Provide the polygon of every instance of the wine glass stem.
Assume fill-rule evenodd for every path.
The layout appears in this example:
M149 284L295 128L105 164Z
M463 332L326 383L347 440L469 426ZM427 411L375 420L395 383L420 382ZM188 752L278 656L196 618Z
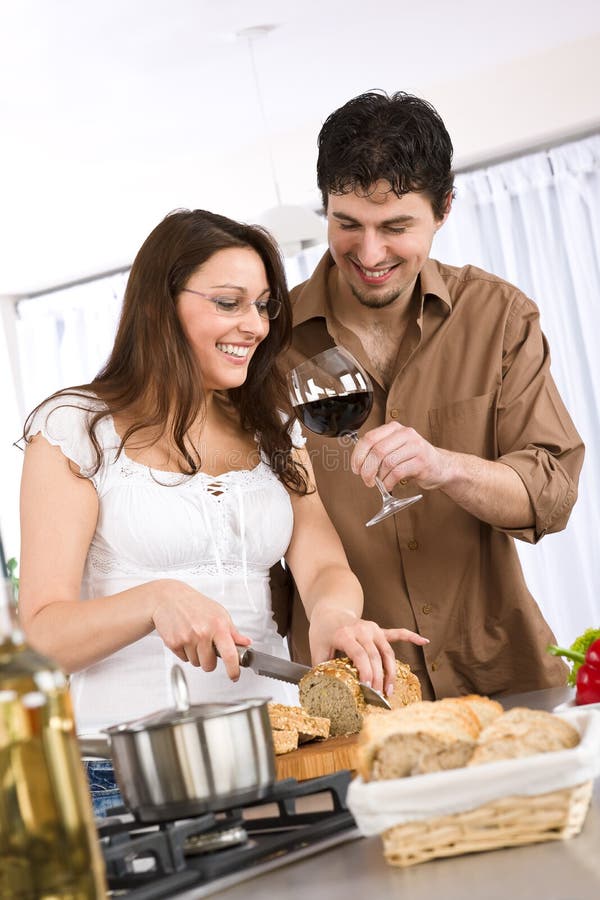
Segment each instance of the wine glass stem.
M375 476L375 483L380 492L381 495L384 502L394 499L392 495L388 492L383 483L378 476ZM348 435L356 445L359 439L357 432L348 432Z

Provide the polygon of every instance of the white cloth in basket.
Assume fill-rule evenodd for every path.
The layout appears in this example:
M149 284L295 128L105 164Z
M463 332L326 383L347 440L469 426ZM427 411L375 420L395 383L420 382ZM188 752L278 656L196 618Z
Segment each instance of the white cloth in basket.
M91 412L104 407L95 396L84 399L64 396L44 404L33 419L30 434L40 433L63 452L92 481L99 498L99 516L84 568L81 599L110 595L155 579L180 579L226 607L240 631L252 638L254 648L281 657L290 658L273 619L268 570L285 554L292 534L293 514L289 494L264 459L252 470L233 470L214 478L200 472L192 477L150 469L122 454L115 460L119 441L111 416L101 420L97 430L103 459L97 474L89 474L95 457L85 428ZM270 697L282 703L297 703L297 688L244 669L235 685L227 676L221 660L212 674L180 662L155 632L71 677L71 690L79 734L96 736L103 728L172 706L170 671L174 662L183 666L192 702L229 701L252 697ZM299 426L292 431L293 444L300 447L304 441Z
M348 806L363 836L377 834L397 825L449 815L478 807L503 797L518 795L531 796L572 787L600 776L600 712L582 707L560 714L581 733L581 742L574 748L526 757L391 780L374 781L365 783L359 776L351 782L347 796Z

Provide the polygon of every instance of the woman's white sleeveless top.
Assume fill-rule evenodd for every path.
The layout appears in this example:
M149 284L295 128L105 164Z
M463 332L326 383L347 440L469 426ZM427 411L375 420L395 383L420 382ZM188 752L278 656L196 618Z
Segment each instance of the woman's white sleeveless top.
M64 396L46 403L37 413L29 434L41 433L92 481L99 498L98 521L85 563L81 599L111 595L143 583L159 579L178 579L226 607L238 629L251 638L255 648L287 659L287 649L273 621L268 570L285 554L292 535L293 515L289 494L264 459L252 470L233 470L217 477L199 473L192 477L147 468L122 453L116 458L119 440L110 416L103 419L96 430L102 453L102 465L93 476L94 451L85 428L91 411L101 408L100 401L91 397L90 401ZM127 721L173 705L169 675L174 662L183 666L193 703L267 697L286 703L297 703L297 688L243 669L237 684L230 681L220 660L212 674L181 662L154 632L97 663L71 676L71 691L79 734L93 735L110 725ZM299 430L293 432L294 445L302 446L303 440Z

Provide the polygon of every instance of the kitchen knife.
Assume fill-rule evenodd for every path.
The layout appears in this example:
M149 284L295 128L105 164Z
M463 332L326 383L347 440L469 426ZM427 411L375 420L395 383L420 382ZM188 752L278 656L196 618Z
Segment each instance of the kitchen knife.
M249 668L260 675L269 677L289 683L298 684L303 676L312 669L308 666L303 665L252 649L237 646L240 666ZM366 703L387 709L391 709L391 705L384 695L363 683L358 683Z

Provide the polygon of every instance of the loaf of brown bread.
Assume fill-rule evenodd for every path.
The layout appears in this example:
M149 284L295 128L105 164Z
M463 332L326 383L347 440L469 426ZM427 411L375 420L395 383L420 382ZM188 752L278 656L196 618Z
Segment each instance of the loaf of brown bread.
M329 718L331 725L330 736L356 733L361 730L366 712L381 709L377 707L367 707L360 688L358 672L348 658L344 657L319 664L303 677L299 686L301 706L311 715ZM422 695L419 681L408 665L397 660L396 665L397 672L393 692L389 698L392 708L401 708L419 701Z
M364 781L390 779L460 767L466 765L474 750L481 727L477 717L468 704L442 700L435 702L424 701L391 711L387 715L367 717L359 741L357 768Z
M299 696L302 707L310 715L329 718L330 722L330 735L334 736L355 733L361 730L365 703L359 684L358 671L347 658L339 658L320 663L303 676L299 684Z
M540 753L572 748L578 744L580 739L579 734L572 725L560 717L549 712L518 707L510 710L497 718L482 731L476 748L468 764L472 766L504 759L518 758Z
M308 715L300 706L293 706L276 703L269 703L267 707L272 730L290 730L298 732L298 742L303 743L316 739L325 739L329 737L330 731L330 722L328 718Z

